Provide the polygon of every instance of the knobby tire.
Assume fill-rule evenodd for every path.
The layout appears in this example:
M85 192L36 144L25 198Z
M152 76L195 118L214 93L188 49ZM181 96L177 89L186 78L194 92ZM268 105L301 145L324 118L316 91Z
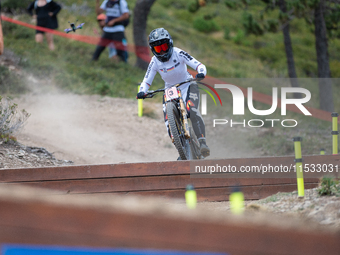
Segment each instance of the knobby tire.
M190 135L190 144L192 156L193 159L201 159L201 156L199 142L192 127L189 127Z
M187 142L184 135L184 130L181 121L180 114L174 102L168 102L166 105L166 110L171 134L172 134L174 140L174 144L181 158L181 160L185 160L189 159L190 149L188 145L187 147ZM188 154L186 149L188 148L189 152Z

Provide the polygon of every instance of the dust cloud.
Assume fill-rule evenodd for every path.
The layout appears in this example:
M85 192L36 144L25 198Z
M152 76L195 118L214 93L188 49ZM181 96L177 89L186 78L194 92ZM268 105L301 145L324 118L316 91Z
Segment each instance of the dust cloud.
M155 113L155 118L137 117L137 100L131 99L104 97L97 95L78 95L62 91L49 80L39 80L31 76L26 79L31 92L13 100L18 104L20 109L24 109L31 114L24 128L17 136L19 142L25 145L43 147L52 153L58 159L72 160L76 164L111 164L123 162L129 163L140 162L169 161L177 160L178 154L167 134L162 115L162 107L160 103L155 103L144 100L144 106ZM260 155L252 150L247 146L246 135L239 131L223 132L224 139L221 139L221 134L216 134L214 130L207 129L207 140L211 150L211 158L253 157Z

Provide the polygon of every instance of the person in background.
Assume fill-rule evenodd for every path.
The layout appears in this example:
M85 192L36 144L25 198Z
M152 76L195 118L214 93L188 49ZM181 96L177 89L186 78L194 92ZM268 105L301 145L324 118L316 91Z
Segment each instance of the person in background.
M106 12L106 20L101 39L92 57L94 61L98 60L101 54L108 45L113 42L118 55L122 61L127 62L128 56L126 47L125 28L121 22L128 19L130 14L126 0L104 0L99 7L99 0L96 0L96 9L97 15L101 14Z
M105 26L106 22L106 15L102 13L103 14L99 14L97 17L98 24L102 32ZM117 52L116 50L113 42L112 42L108 45L109 53L109 58L115 58L117 56Z
M52 0L36 0L29 5L27 9L28 13L36 19L36 25L42 27L52 29L58 29L58 24L57 15L61 9L61 6ZM49 48L52 52L55 48L53 40L53 34L42 31L38 29L36 31L35 39L37 43L43 43L43 36L45 33Z

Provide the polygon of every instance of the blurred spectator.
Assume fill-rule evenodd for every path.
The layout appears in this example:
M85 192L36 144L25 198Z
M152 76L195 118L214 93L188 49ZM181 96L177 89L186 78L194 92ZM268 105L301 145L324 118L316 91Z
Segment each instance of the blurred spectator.
M100 13L97 17L98 24L102 31L103 31L103 29L106 23L106 15L102 13L101 15ZM117 55L117 51L116 50L113 42L112 42L108 45L109 53L109 58L113 58Z
M30 15L34 17L36 21L37 26L43 27L51 29L58 29L58 21L56 16L61 9L61 6L52 0L36 0L31 3L27 9ZM53 40L53 34L42 31L37 28L35 39L37 43L43 43L43 36L45 33L49 49L53 51L55 48Z
M122 61L127 62L128 55L126 47L127 45L124 30L125 32L125 28L122 22L125 20L129 19L129 12L128 5L126 0L104 0L99 8L99 0L96 0L96 9L97 15L101 14L106 12L106 16L105 25L103 28L103 34L99 43L92 57L92 60L99 60L100 55L109 44L113 41L118 56L119 56Z

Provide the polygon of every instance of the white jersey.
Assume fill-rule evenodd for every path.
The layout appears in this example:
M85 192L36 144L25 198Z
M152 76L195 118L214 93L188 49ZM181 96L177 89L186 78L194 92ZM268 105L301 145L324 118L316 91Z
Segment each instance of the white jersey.
M153 56L147 70L139 91L146 93L149 89L157 72L160 74L165 83L166 88L178 83L188 80L193 77L187 72L187 65L194 69L199 73L206 75L206 67L200 62L186 52L176 47L173 47L173 52L171 58L166 62L162 62L158 60L155 56ZM185 93L190 84L191 83L186 83L181 86L182 94L185 95Z

